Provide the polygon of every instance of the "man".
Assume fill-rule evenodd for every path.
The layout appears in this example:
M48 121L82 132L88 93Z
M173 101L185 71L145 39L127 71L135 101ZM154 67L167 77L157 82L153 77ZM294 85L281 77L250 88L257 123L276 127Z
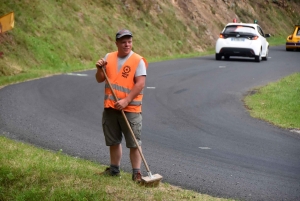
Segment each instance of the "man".
M141 182L141 173L140 168L142 160L138 149L134 141L124 118L120 110L124 111L139 144L141 147L142 111L142 107L143 89L145 85L146 77L146 71L148 64L144 58L132 51L132 34L129 30L123 29L116 33L116 45L118 50L115 52L107 53L105 57L97 61L96 65L97 69L97 72L95 76L98 83L105 81L105 77L101 68L104 67L109 80L119 101L115 101L112 93L107 82L106 82L105 86L104 109L102 119L102 126L105 138L106 145L110 147L110 166L101 174L105 174L113 176L120 176L120 165L122 154L122 149L121 142L124 134L126 143L126 147L130 149L130 159L132 166L132 181Z

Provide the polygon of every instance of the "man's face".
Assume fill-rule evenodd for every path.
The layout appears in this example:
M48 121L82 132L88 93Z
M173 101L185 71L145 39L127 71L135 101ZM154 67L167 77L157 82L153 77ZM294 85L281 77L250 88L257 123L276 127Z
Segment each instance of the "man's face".
M116 45L118 49L118 56L120 57L124 57L126 56L131 52L132 48L132 37L128 36L125 36L121 38L116 41Z

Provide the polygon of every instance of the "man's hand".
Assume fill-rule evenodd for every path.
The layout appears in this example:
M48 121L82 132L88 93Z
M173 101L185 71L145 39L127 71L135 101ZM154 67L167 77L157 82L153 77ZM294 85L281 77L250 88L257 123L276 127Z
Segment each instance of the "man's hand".
M105 81L105 76L102 70L107 63L103 58L99 60L96 63L97 71L95 76L98 83L100 83L104 81Z
M98 60L96 64L96 67L99 68L100 68L106 65L107 63L104 59L103 57L102 59Z
M116 109L121 110L122 110L128 106L129 102L126 98L119 100L114 104L116 105L114 105Z
M137 76L139 77L135 77L135 84L133 88L128 95L124 98L117 101L114 106L115 106L116 109L121 110L128 106L131 101L142 91L145 85L146 76Z

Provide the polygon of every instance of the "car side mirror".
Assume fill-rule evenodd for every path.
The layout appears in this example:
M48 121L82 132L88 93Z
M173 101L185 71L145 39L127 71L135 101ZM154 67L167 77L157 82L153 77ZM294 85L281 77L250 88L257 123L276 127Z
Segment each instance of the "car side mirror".
M265 34L266 39L267 37L271 37L271 34Z
M292 36L289 36L288 39L291 40L292 38Z

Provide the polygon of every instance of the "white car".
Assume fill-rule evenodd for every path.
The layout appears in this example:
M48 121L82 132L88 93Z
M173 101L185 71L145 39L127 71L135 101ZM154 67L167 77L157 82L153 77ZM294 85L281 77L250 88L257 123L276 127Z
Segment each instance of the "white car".
M260 62L262 60L267 60L269 51L269 44L266 38L271 36L269 34L265 34L261 28L258 24L244 23L228 23L220 34L216 44L215 50L216 52L215 56L216 60L221 60L223 55L225 59L229 59L231 56L246 57L254 57L256 62Z

